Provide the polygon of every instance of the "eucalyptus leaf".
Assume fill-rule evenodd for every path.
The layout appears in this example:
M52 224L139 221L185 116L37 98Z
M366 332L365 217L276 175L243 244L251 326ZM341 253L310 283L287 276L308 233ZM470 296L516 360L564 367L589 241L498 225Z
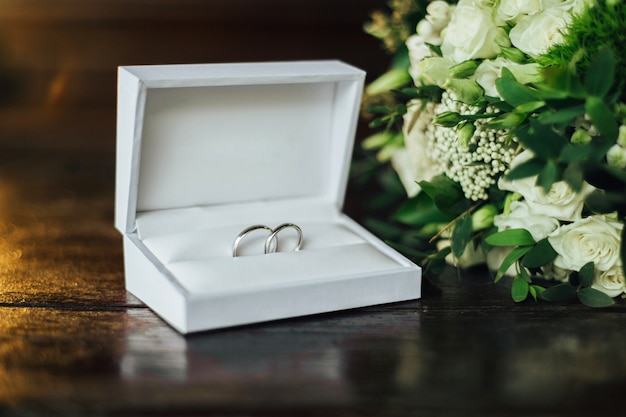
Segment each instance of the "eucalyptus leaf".
M375 118L377 119L373 119L368 125L368 127L374 129L379 127L388 122L387 121L387 120L383 118Z
M429 195L439 209L447 213L455 213L458 203L464 200L464 195L462 190L458 184L444 175L439 175L434 177L429 181L421 181L418 183L423 191Z
M545 159L552 158L557 158L561 151L562 147L569 143L569 141L549 127L541 124L535 120L531 120L531 129L520 129L515 132L518 140L521 143L527 148L532 150L535 154Z
M424 274L432 273L436 274L440 272L445 265L445 258L451 253L451 249L449 246L440 250L432 257L428 259L428 262L424 266Z
M596 213L605 214L614 212L618 206L624 206L626 203L626 196L621 192L606 192L602 190L595 190L589 195L585 201L586 206L593 212Z
M536 243L529 231L522 228L516 228L514 229L509 229L492 234L486 237L485 240L488 244L495 246L520 246L533 245Z
M507 102L513 106L519 106L530 102L534 102L538 101L538 98L531 89L523 85L511 78L500 78L496 80L496 88L501 97Z
M367 109L368 112L374 114L381 114L385 115L389 114L393 111L392 110L385 106L379 105L377 106L373 106Z
M594 96L587 97L585 104L585 110L594 125L602 135L606 136L610 140L615 140L618 135L618 125L615 119L610 108L605 104L601 98Z
M530 101L532 102L527 102L522 104L515 107L515 111L519 113L530 113L535 111L538 110L544 106L545 106L545 102L543 101Z
M495 117L488 122L488 126L493 129L514 129L518 127L527 118L525 113L510 112L501 114Z
M556 124L568 124L572 122L575 118L579 116L584 115L585 111L584 104L580 104L572 107L568 107L547 115L540 118L540 122L545 125Z
M464 252L467 245L470 242L472 233L472 221L471 216L465 215L455 223L451 238L451 246L453 255L457 258L460 258Z
M553 248L549 242L547 238L541 240L535 245L532 248L524 257L522 261L522 265L529 268L537 268L547 264L553 261L557 257L557 252Z
M581 166L577 163L568 165L563 172L563 179L573 191L577 192L581 191L584 179L583 170Z
M531 246L520 246L522 247L517 247L511 250L503 260L501 263L499 268L494 279L494 282L498 282L504 275L507 271L514 263L525 255L531 248Z
M588 262L580 269L579 274L580 285L583 287L589 287L592 285L594 276L595 270L594 262Z
M512 283L511 292L512 297L515 302L519 302L523 301L527 298L529 291L529 285L527 281L521 277L517 275L514 279Z
M513 168L506 174L505 173L505 178L509 180L513 180L530 177L539 174L545 165L545 161L542 160L536 157L524 162L517 166Z
M584 98L586 95L585 89L579 79L566 67L547 67L542 70L543 77L548 88L544 89L544 95L542 94L542 98L546 98L551 89L554 95L558 97L559 94L576 98Z
M609 92L614 80L616 61L610 49L605 47L599 50L592 59L585 75L584 86L587 93L594 96L603 97Z
M513 74L507 67L503 67L501 71L501 77L513 80L515 80L515 76Z
M542 295L545 290L545 288L541 286L537 285L530 285L529 291L533 297L536 302L538 298L542 296Z
M586 287L588 288L583 288L578 291L578 298L581 303L587 306L596 308L607 307L615 304L614 300L606 294L600 291L590 287Z
M418 195L404 202L393 216L393 219L402 223L413 226L421 226L430 223L447 223L454 218L450 215L445 213L438 209L431 198L425 193L418 193Z
M572 299L576 296L576 288L571 285L567 283L559 284L548 288L541 293L541 298L547 301L559 302L563 302Z
M608 191L617 191L622 192L626 191L626 172L618 168L604 164L594 164L592 165L587 165L585 172L585 177L588 182L595 187Z
M547 194L549 192L553 184L561 179L562 172L556 162L550 159L548 160L539 174L536 181L537 185L542 187Z
M588 159L592 152L592 146L585 144L577 144L569 143L562 147L559 155L561 160L567 163L577 162L584 161Z

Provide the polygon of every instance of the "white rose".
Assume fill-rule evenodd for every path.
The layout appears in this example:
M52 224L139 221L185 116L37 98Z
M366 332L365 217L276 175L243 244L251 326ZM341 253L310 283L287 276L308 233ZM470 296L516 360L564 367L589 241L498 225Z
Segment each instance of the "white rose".
M607 163L612 166L615 166L622 169L626 168L626 148L624 148L618 144L614 144L609 150L606 155L607 159Z
M617 262L614 267L606 271L600 271L596 273L591 287L600 291L612 297L615 297L626 292L626 283L621 262Z
M513 247L508 247L498 246L490 249L486 254L486 263L489 270L494 272L498 271L502 264L505 259L513 249ZM513 277L517 275L517 267L514 262L507 270L503 275Z
M441 41L440 31L433 27L433 25L427 20L423 19L417 24L416 31L416 35L422 38L426 42L435 45L440 45L442 40Z
M470 78L476 81L484 90L486 95L492 97L500 97L496 87L496 80L502 76L502 69L505 67L510 70L518 81L523 84L541 81L542 78L539 72L539 68L538 64L519 64L501 57L499 57L494 60L485 60L477 67L475 72Z
M548 9L537 15L531 16L526 16L519 19L517 23L510 31L509 36L512 44L516 47L530 56L535 57L547 51L550 47L563 41L563 32L567 27L571 21L571 13L561 8L556 7Z
M413 80L416 85L421 85L422 81L422 75L421 71L422 67L421 62L424 58L433 56L430 49L426 44L425 40L420 35L412 35L407 39L405 43L407 47L409 56L409 72Z
M491 9L487 7L481 7L470 0L461 0L453 12L449 24L442 32L442 41L441 49L444 57L458 63L471 59L482 58L493 58L500 52L500 45L509 46L508 38L504 30L496 25L491 16Z
M620 258L619 252L620 246L620 232L623 224L608 220L603 216L589 216L561 228L547 239L558 254L553 264L560 268L578 271L587 263L593 261L596 271L607 271L613 268L618 262Z
M555 266L553 262L549 264L541 267L542 272L543 276L547 279L551 279L556 280L562 282L566 282L569 280L569 276L572 271Z
M583 12L584 7L588 5L592 7L595 5L595 0L543 0L544 9L553 8L559 8L567 11L573 14Z
M418 63L414 70L416 74L419 74L419 82L429 85L437 85L443 88L447 81L450 68L454 66L454 62L448 59L439 57L427 57Z
M511 210L509 214L502 214L494 217L494 225L498 227L498 231L517 228L523 228L529 231L535 241L539 241L545 238L559 228L559 221L552 217L540 214L532 213L528 204L524 201L516 201L511 203L510 208Z
M572 221L580 219L585 199L595 188L584 182L580 192L573 191L564 181L560 181L553 184L549 192L547 194L542 187L536 185L537 176L534 176L510 181L502 177L497 184L500 189L519 193L523 196L533 215L543 215L566 221ZM532 158L533 156L532 151L526 150L515 157L510 166L514 167Z
M448 25L451 15L453 8L445 1L437 0L430 2L426 8L427 14L425 18L432 26L435 30L439 32Z
M518 17L525 16L531 16L543 11L543 0L502 0L497 11L497 17L503 21L514 22Z
M502 67L501 62L497 60L485 60L477 67L475 72L470 78L475 80L483 89L486 96L495 97L500 97L495 84L496 80L500 77Z
M418 101L413 101L408 107L407 112L404 117L403 132L405 140L405 148L395 153L392 157L392 165L398 174L405 188L409 197L415 196L420 191L420 187L416 182L424 180L429 180L433 177L442 173L437 162L431 155L433 147L429 142L425 133L434 115L434 103L428 103L422 109L422 104Z
M463 268L469 268L473 266L480 265L485 263L485 254L479 245L475 248L474 242L469 242L460 258L456 258L451 254L447 255L445 259L448 264ZM437 243L437 249L440 250L450 246L450 239L440 239Z

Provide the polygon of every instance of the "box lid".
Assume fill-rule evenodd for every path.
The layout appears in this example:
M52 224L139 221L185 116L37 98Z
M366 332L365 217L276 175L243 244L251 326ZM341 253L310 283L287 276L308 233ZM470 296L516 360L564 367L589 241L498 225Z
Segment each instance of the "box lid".
M118 73L117 163L115 226L124 233L134 231L136 213L144 211L243 203L255 201L319 197L342 209L365 72L338 61L300 61L294 62L145 66L120 67Z

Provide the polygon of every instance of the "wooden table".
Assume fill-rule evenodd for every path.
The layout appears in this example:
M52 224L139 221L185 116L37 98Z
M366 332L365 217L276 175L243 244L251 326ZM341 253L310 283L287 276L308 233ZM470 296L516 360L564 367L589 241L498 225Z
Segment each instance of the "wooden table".
M510 302L505 286L491 286L485 273L476 273L461 281L453 271L441 278L441 292L428 287L422 300L210 332L183 337L170 328L139 301L125 291L121 239L113 226L114 162L113 147L24 147L4 145L0 153L0 415L125 416L364 416L368 415L463 416L558 416L623 415L626 384L626 308L622 302L607 310L592 310L584 307Z

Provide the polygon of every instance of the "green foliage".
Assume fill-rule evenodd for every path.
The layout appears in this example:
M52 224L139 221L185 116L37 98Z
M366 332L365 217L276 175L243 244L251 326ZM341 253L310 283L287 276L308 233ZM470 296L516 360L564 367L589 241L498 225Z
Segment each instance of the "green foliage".
M524 267L531 268L538 268L551 262L557 257L557 253L552 247L549 242L547 238L540 241L529 250L524 257L522 264Z
M616 73L614 77L602 79L596 75L600 73L594 66L592 56L594 52L606 47L614 51L626 51L626 33L623 28L626 20L626 2L619 1L596 0L593 5L574 17L564 38L564 42L553 47L544 54L536 59L542 66L566 68L574 63L576 71L580 74L585 75L589 72L594 72L594 76L589 77L589 82L594 81L607 84L610 79L613 90L620 90L626 78L626 57L622 54L616 56ZM626 98L622 91L622 101ZM591 89L591 83L586 87ZM602 63L596 63L601 67Z
M610 306L615 303L613 299L604 293L591 287L593 281L594 271L594 262L589 262L582 267L580 271L576 274L574 281L579 281L560 284L548 288L540 295L544 300L556 302L564 302L577 299L584 305L597 308Z
M616 213L620 220L626 219L626 171L606 165L606 153L617 141L620 126L626 119L626 110L620 108L620 102L626 101L623 89L626 78L626 61L622 53L626 48L626 2L597 0L595 6L574 17L563 44L554 47L536 60L542 67L543 82L531 83L519 81L508 68L503 68L501 78L495 82L501 99L486 97L473 80L468 79L478 65L479 61L467 61L454 65L446 74L446 90L453 91L460 100L479 108L470 115L450 111L438 114L432 123L456 129L459 144L471 150L471 140L476 130L475 121L486 118L488 128L507 132L508 139L534 152L534 157L508 171L505 178L513 180L536 176L538 185L548 192L556 181L564 181L575 191L580 191L585 181L600 189L587 200L586 209L596 213ZM472 229L472 211L486 204L467 201L459 185L443 174L428 181L419 181L422 193L398 206L393 216L393 227L384 228L379 224L371 223L391 238L394 248L423 263L425 273L439 273L449 255L459 259L470 244L478 245L487 250L496 246L511 248L494 277L497 282L508 272L515 270L511 288L512 299L516 302L532 299L560 302L577 300L587 306L602 307L614 303L611 298L591 287L594 275L593 262L572 274L569 282L545 288L536 278L543 276L543 270L550 266L558 255L547 239L536 242L526 229L513 229L494 233L490 229ZM384 162L404 143L400 128L407 110L405 103L416 99L422 102L439 102L443 89L437 86L399 87L394 85L392 105L372 106L369 111L375 116L369 125L382 131L365 141L364 147L378 151L377 159ZM504 55L521 64L531 60L515 48L505 48ZM504 195L494 186L490 193L490 203L496 202L499 213L504 205ZM584 129L576 130L573 126L582 120L591 121L598 136ZM450 239L450 246L436 252L432 243L443 236ZM406 50L401 49L403 61L393 68L407 69ZM626 261L626 250L622 244L621 257ZM440 51L433 46L434 55L440 57ZM407 78L391 77L393 82ZM410 238L406 228L413 231ZM626 236L622 231L622 242Z
M464 215L456 222L452 232L451 243L451 247L453 255L458 258L462 256L468 243L470 242L472 233L472 220L470 215Z
M604 163L604 157L609 148L614 144L618 136L619 116L615 110L615 95L610 94L616 71L617 62L609 49L602 48L593 56L583 81L569 67L544 69L545 83L532 87L523 86L510 77L503 77L497 81L498 88L505 101L513 107L513 113L519 121L513 132L519 143L534 153L534 157L509 171L506 176L511 180L537 175L537 184L548 192L554 182L565 180L573 190L580 190L583 182L588 177L592 177ZM600 134L586 143L573 143L565 129L577 119L587 115ZM507 114L502 113L498 119L506 120Z
M492 234L486 237L485 241L489 244L495 246L520 246L533 245L535 241L530 233L525 229L509 229L503 231Z

